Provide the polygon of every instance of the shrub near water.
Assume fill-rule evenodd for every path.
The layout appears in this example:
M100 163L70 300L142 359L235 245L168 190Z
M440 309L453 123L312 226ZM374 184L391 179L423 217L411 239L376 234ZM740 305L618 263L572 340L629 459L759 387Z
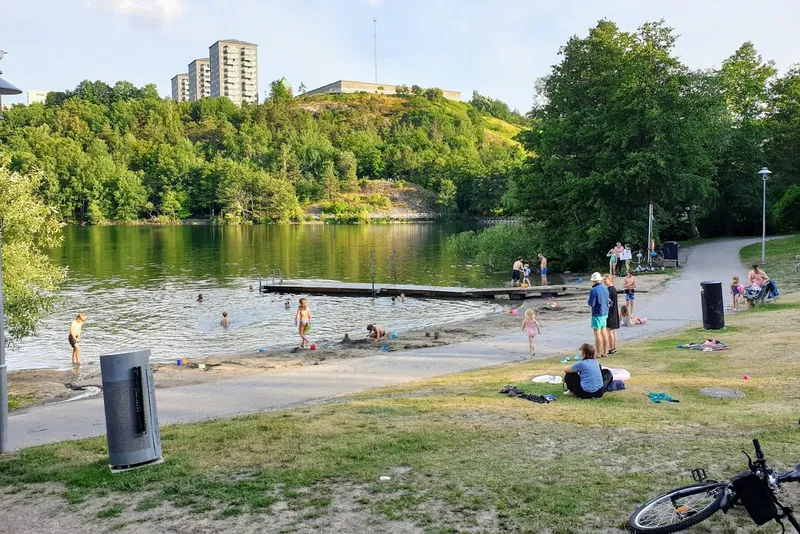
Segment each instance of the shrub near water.
M526 224L505 224L487 228L480 231L474 231L462 232L449 237L447 243L448 250L460 259L465 260L473 260L483 267L495 270L509 269L515 260L521 256L527 258L534 258L538 252L538 244L535 231Z

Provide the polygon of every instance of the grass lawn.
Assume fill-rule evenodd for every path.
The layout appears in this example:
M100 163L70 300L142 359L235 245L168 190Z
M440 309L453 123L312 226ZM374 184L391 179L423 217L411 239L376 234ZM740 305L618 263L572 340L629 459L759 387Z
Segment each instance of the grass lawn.
M15 502L52 511L87 528L143 532L250 531L260 524L264 532L553 532L620 532L636 505L666 489L685 484L693 467L704 467L713 478L726 478L746 468L740 449L751 450L751 439L757 436L774 466L788 470L800 457L800 298L794 294L777 304L727 317L728 329L711 334L698 329L626 346L604 364L628 369L633 377L626 390L588 401L561 396L561 386L530 384L530 377L563 369L557 358L495 367L352 396L333 404L162 429L165 464L119 475L109 474L104 437L28 449L0 459L0 504L13 511ZM758 531L741 509L700 524L693 532L779 532L769 525ZM496 393L505 384L514 384L536 394L555 393L559 401L545 406ZM732 351L712 353L675 349L677 343L701 341L709 334L730 344ZM746 392L745 398L726 400L700 396L697 390L704 387L732 387ZM645 394L664 391L682 402L653 404ZM788 501L800 503L800 493L793 489ZM193 530L196 525L210 525L208 530Z
M782 290L787 283L795 285L800 281L800 276L797 272L796 266L800 261L795 258L800 254L800 234L783 238L773 239L766 242L766 263L763 270L773 279L777 281L779 290ZM761 243L759 243L747 246L741 249L740 256L743 262L748 265L761 262Z

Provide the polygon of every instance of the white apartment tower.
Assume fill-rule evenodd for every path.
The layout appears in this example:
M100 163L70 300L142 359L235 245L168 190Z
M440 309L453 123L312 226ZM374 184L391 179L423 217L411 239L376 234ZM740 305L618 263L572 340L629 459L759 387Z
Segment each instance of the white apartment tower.
M177 102L189 101L189 76L187 72L174 76L171 81L172 89L172 99Z
M227 97L236 104L240 105L244 102L256 104L258 100L257 57L257 45L237 40L219 40L209 48L211 91L211 97Z
M189 93L189 100L196 101L211 96L211 70L209 58L204 58L195 60L188 65Z

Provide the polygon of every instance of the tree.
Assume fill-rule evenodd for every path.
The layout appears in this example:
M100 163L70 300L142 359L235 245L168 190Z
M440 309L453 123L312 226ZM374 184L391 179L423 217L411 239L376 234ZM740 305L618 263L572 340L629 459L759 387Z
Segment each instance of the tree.
M337 168L341 186L341 190L351 192L358 190L358 177L356 172L357 164L355 155L349 151L343 151L339 153L337 161Z
M322 176L321 181L325 196L329 200L335 199L339 192L339 186L338 179L335 172L333 162L329 161L325 161L323 165Z
M705 235L755 234L760 230L761 210L760 181L755 173L765 162L765 142L769 136L767 127L768 97L769 83L776 73L773 62L765 62L750 42L746 42L731 56L724 61L717 77L717 89L723 96L726 111L722 118L718 147L718 168L714 180L713 205L701 222Z
M412 85L411 89L411 93L416 96L423 96L424 92L424 89L418 85L414 84L416 85Z
M538 157L530 157L516 180L510 203L550 230L542 233L543 247L569 259L568 263L583 267L617 239L641 244L646 240L647 226L646 208L651 200L657 204L659 221L679 216L689 201L700 202L707 194L714 169L709 153L712 138L710 113L714 111L700 82L672 55L675 39L671 29L660 23L647 23L634 33L621 32L613 22L601 21L584 37L572 37L560 52L563 59L543 81L540 87L542 105L533 111L541 126L524 140L527 149Z
M443 98L443 91L438 88L430 88L424 91L425 96L428 100L435 101Z
M408 86L403 84L396 87L396 94L402 96L407 96L410 94L410 90Z
M8 159L0 156L0 236L2 240L2 256L4 307L9 343L35 332L38 321L51 309L55 298L53 294L64 278L66 272L53 264L48 255L48 250L58 245L62 239L60 224L55 217L56 211L38 198L36 193L41 181L41 174L22 174L8 170Z
M275 102L285 102L292 99L292 90L285 78L281 78L270 83L270 87L269 100Z

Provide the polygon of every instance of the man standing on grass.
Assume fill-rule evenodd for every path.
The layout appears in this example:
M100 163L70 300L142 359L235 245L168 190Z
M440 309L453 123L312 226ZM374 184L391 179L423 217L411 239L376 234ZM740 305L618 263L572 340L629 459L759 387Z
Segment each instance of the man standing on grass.
M602 282L602 275L598 272L594 272L591 277L593 285L587 302L591 309L592 316L591 323L595 338L597 353L602 357L606 357L606 350L610 348L607 339L607 321L609 309L609 292Z

